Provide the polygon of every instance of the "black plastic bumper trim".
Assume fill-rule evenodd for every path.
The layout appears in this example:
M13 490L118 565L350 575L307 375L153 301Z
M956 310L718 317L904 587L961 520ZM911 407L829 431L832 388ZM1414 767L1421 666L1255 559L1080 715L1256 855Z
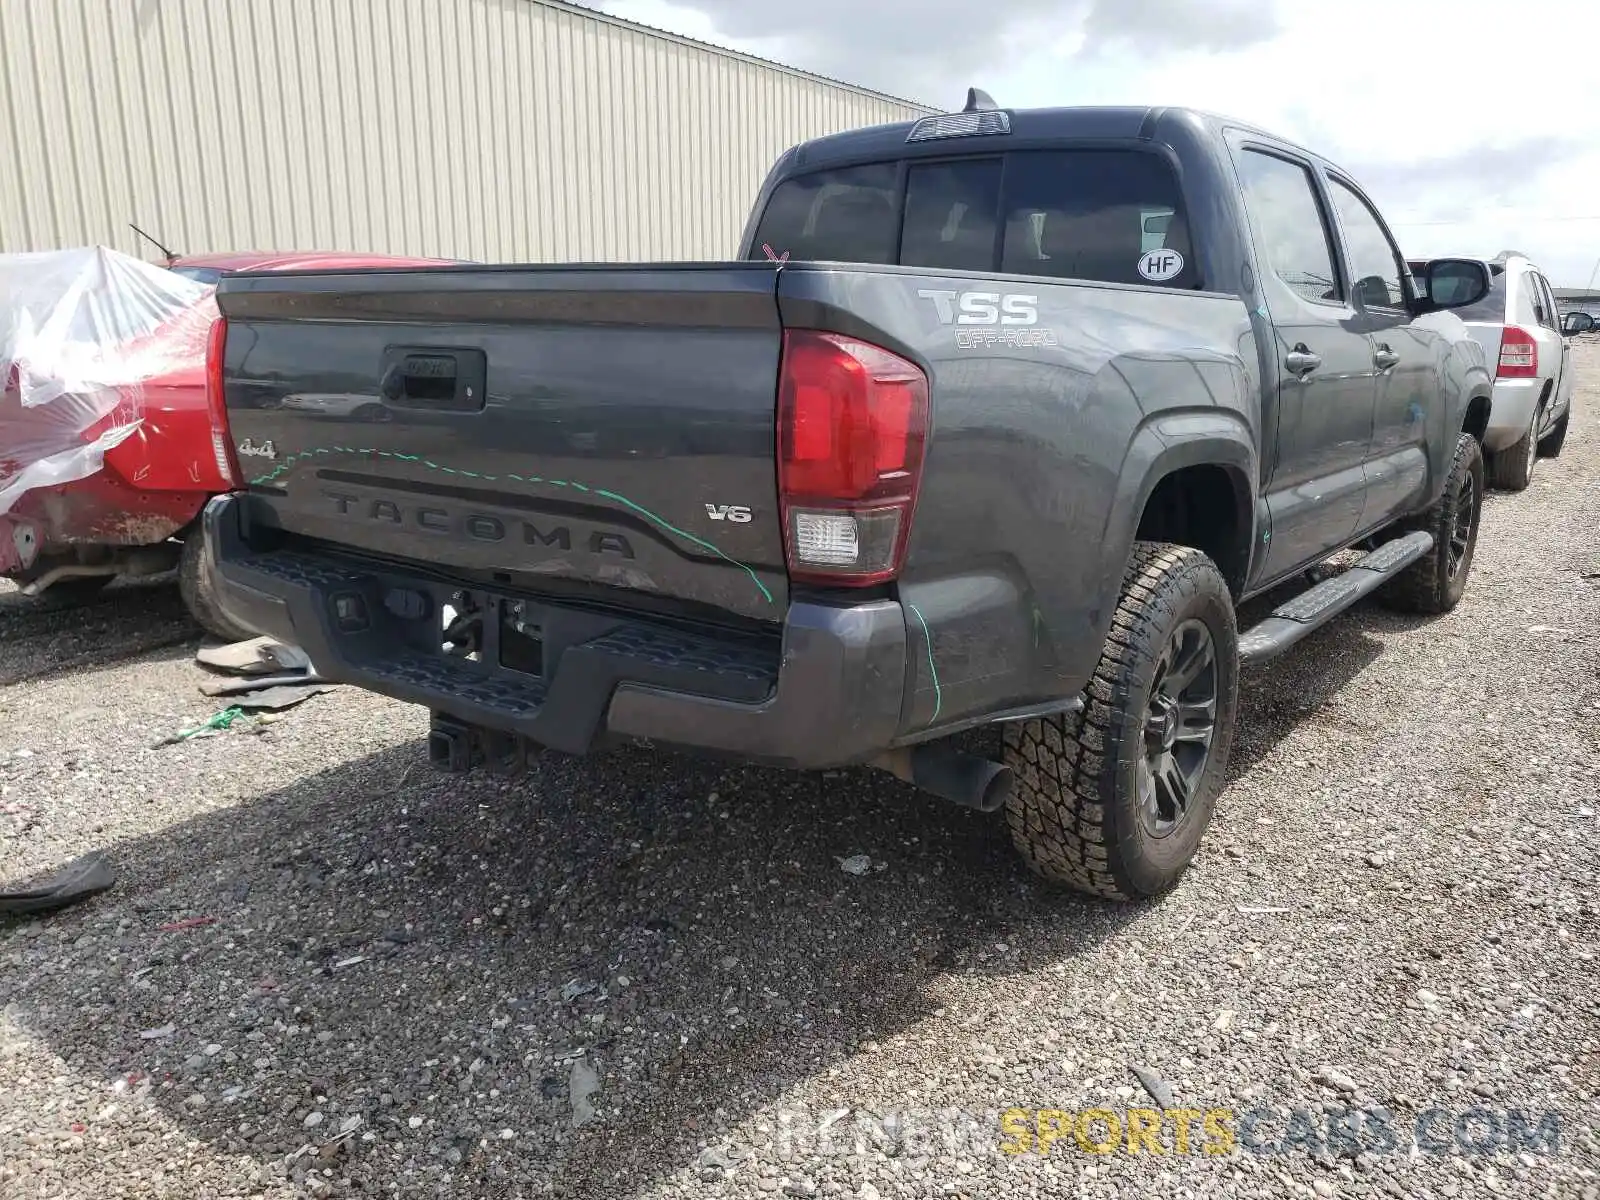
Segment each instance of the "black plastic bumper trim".
M864 762L894 742L905 684L907 640L903 611L892 599L844 606L791 603L777 661L637 618L572 616L579 631L546 679L446 656L422 645L382 608L381 591L398 583L438 587L406 576L406 570L293 551L260 554L249 546L243 522L248 506L236 495L210 501L203 516L207 545L204 563L223 611L243 627L299 644L323 677L401 699L482 727L514 733L562 751L583 754L603 735L641 738L778 765L809 768ZM333 624L331 596L353 590L367 596L375 623L362 631L343 633Z

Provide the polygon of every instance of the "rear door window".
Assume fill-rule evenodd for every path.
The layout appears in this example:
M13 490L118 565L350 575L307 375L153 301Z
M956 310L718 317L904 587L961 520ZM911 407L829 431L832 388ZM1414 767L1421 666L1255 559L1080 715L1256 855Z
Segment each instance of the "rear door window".
M1015 153L1009 158L1006 181L1006 231L1001 269L1005 272L1121 283L1192 287L1198 277L1186 222L1180 209L1176 180L1169 165L1156 155L1141 152L1077 150Z
M1005 156L910 162L904 172L903 194L897 188L898 163L817 172L785 181L775 190L761 221L749 257L894 264L938 269L988 271L1133 284L1194 287L1199 279L1176 179L1167 161L1152 153L1130 150L1017 151Z

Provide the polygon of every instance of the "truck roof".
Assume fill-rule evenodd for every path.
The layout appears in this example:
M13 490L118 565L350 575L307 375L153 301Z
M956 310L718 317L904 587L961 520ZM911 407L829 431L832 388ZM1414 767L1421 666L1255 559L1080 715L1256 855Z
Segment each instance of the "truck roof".
M1154 137L1158 126L1172 121L1214 134L1225 127L1249 131L1291 147L1314 159L1327 160L1281 136L1241 120L1195 108L1166 106L1078 106L1022 109L1000 109L1009 115L1012 129L1006 139L1011 145L1059 140L1122 140ZM907 121L846 131L805 142L795 148L790 167L816 167L838 162L905 156L909 153L949 153L953 138L908 144L906 138L917 122Z

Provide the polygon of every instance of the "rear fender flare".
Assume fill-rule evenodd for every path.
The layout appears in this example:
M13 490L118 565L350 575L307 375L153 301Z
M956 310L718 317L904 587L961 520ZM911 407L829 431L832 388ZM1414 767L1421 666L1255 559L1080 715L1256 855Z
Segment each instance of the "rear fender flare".
M1099 635L1104 638L1117 602L1141 518L1152 495L1163 478L1191 466L1214 466L1223 469L1233 484L1239 530L1246 541L1243 568L1247 574L1254 555L1256 536L1256 493L1260 467L1253 431L1240 415L1222 410L1164 412L1139 428L1124 459L1116 496L1103 537L1102 573L1096 590L1097 600L1093 615Z

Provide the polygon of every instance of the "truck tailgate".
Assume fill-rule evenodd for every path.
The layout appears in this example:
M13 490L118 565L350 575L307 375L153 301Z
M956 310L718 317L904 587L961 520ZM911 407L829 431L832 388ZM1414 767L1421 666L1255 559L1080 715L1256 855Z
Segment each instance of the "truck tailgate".
M223 392L241 468L264 522L296 535L513 589L654 602L780 622L787 598L774 449L780 336L774 270L760 263L638 267L501 267L234 276L223 281L218 299L227 323Z

